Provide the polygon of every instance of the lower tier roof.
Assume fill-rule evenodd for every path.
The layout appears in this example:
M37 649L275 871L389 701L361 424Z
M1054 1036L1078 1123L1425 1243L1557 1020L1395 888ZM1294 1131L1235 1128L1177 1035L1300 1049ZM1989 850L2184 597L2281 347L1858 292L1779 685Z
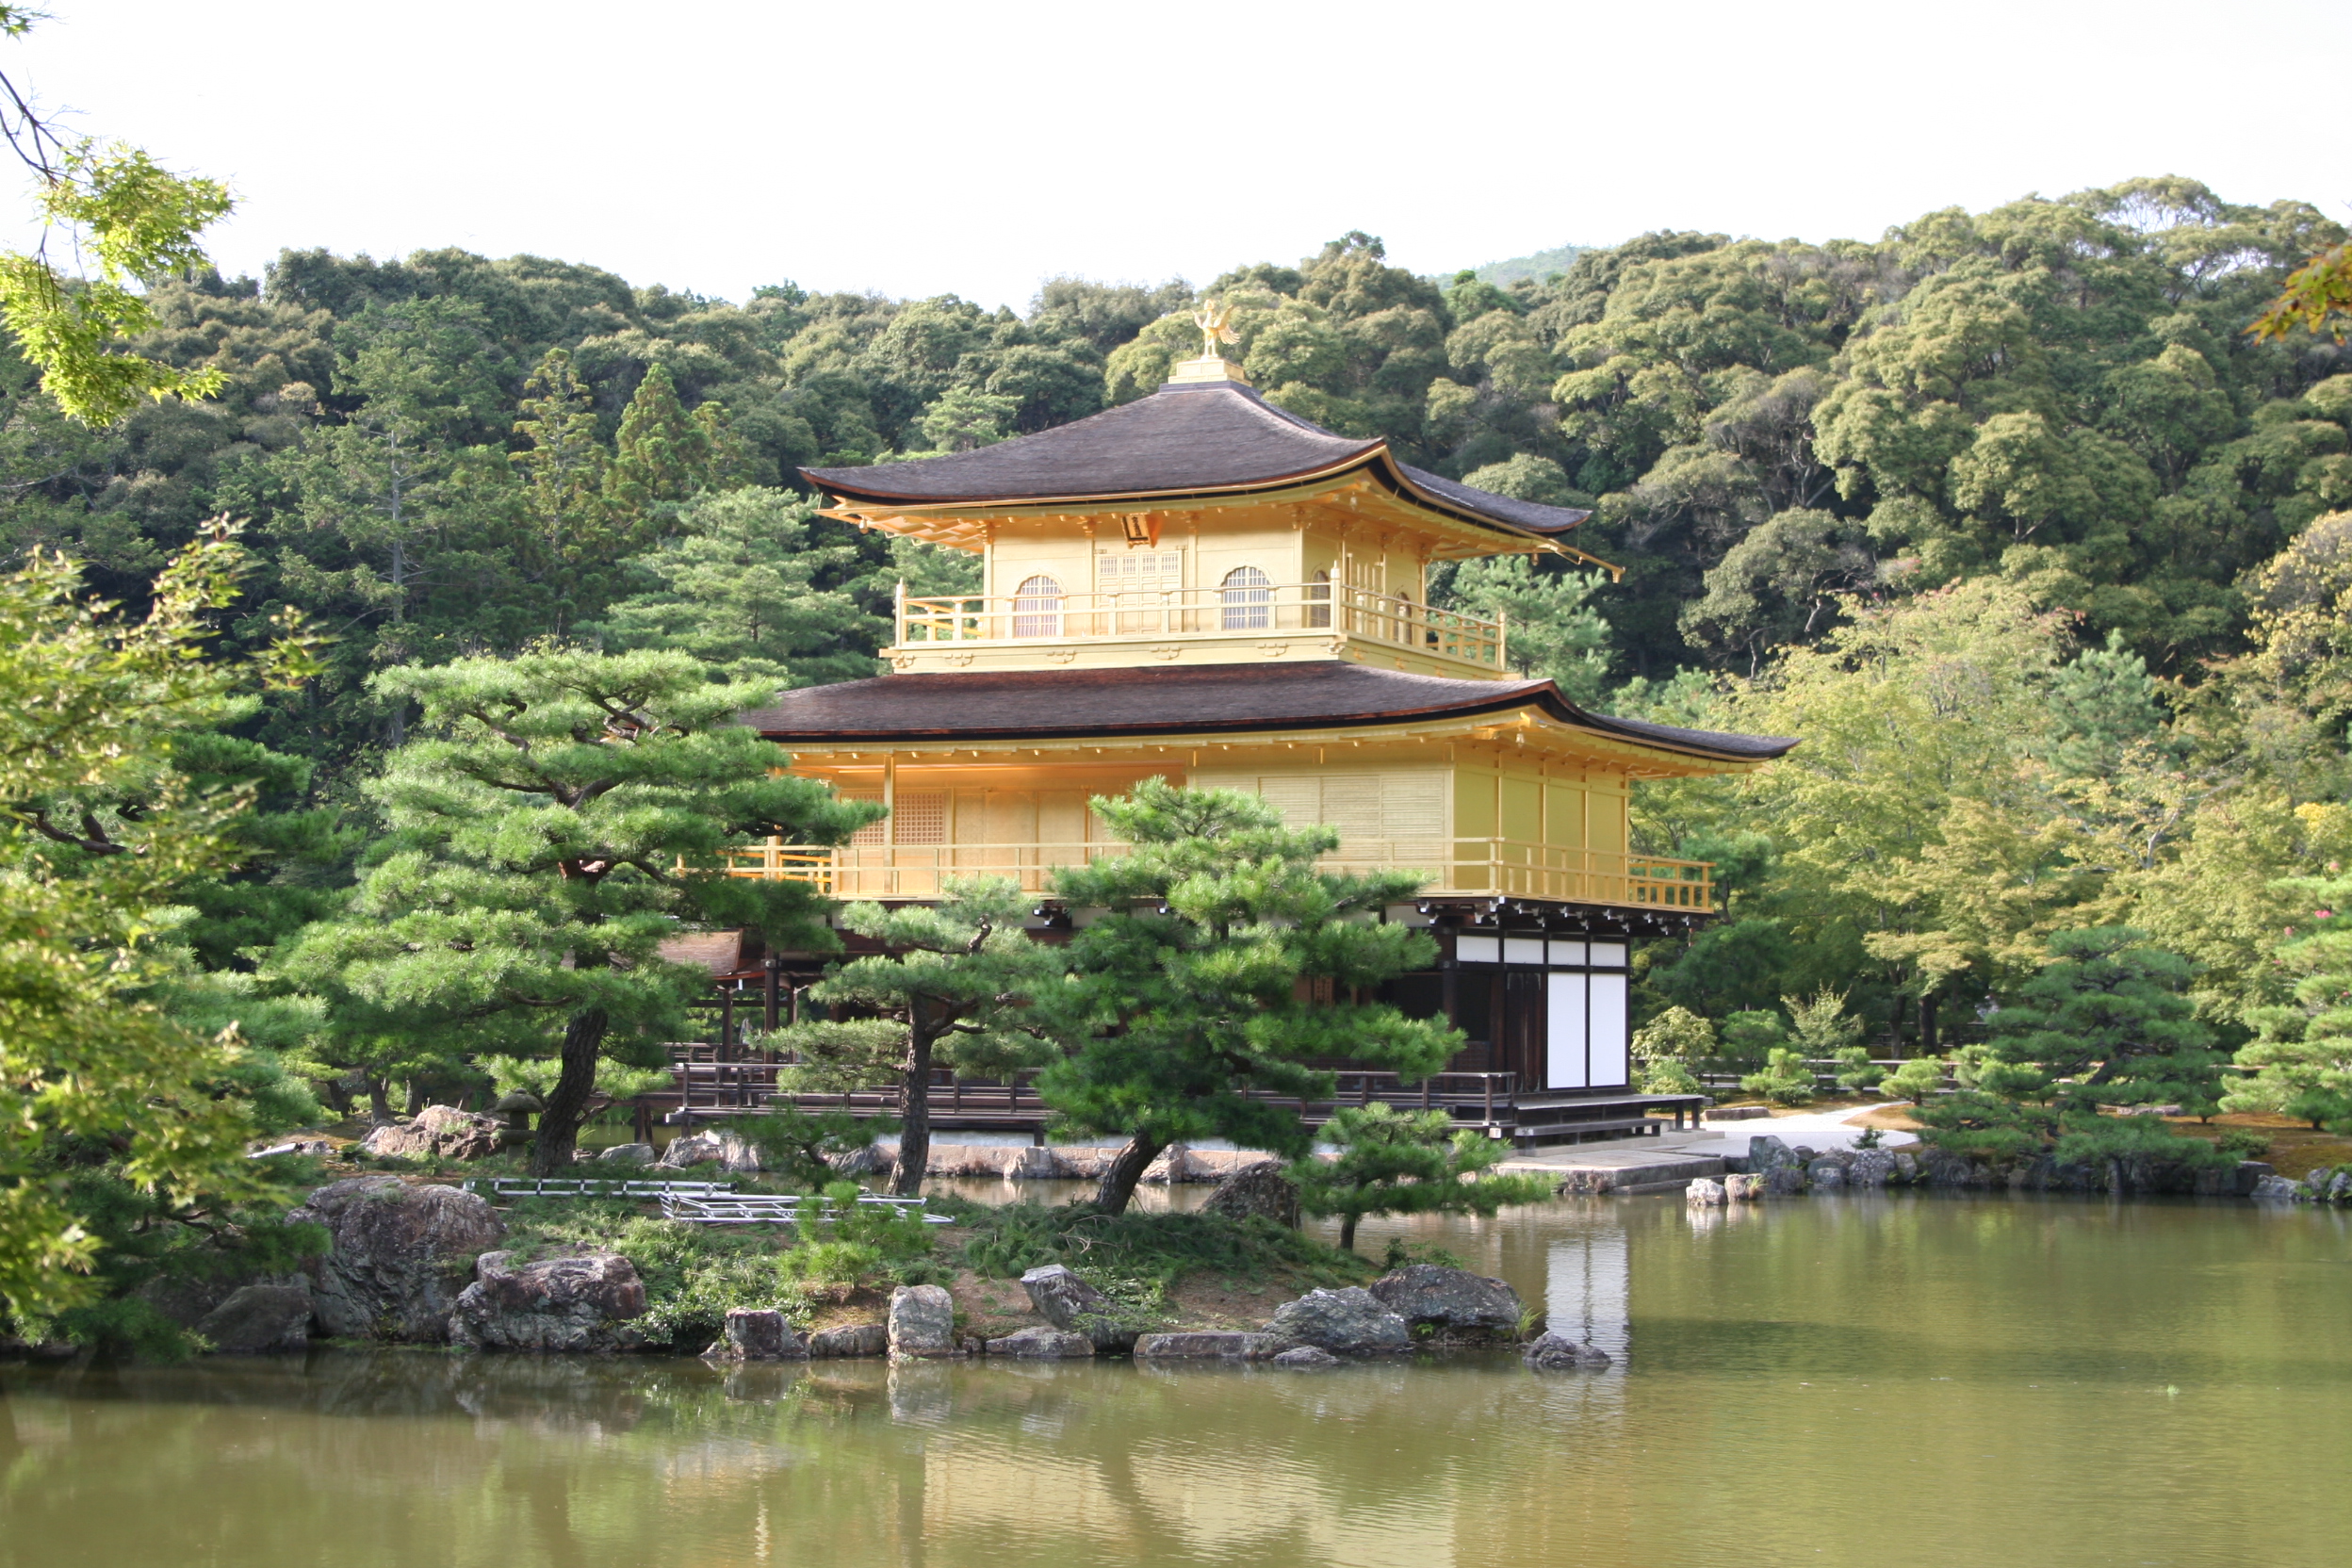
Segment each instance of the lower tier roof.
M1333 728L1398 721L1473 717L1531 708L1562 724L1625 741L1727 760L1749 761L1779 757L1797 740L1696 730L1589 712L1568 700L1550 679L1506 681L1446 678L1380 670L1336 659L1293 664L1217 664L1188 667L903 674L787 691L774 706L745 713L743 721L779 743L845 745L956 739L989 741Z

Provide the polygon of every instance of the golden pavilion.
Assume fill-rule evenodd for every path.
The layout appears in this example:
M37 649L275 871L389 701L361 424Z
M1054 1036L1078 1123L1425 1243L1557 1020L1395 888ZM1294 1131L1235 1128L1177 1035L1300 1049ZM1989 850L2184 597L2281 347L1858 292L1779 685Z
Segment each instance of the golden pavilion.
M1490 494L1403 464L1384 440L1342 437L1266 401L1212 345L1153 395L1062 427L961 453L872 466L803 469L836 518L978 555L983 585L974 596L898 596L888 676L792 691L746 719L791 754L791 769L890 810L842 849L771 845L741 873L808 878L844 898L922 901L951 875L1009 874L1047 897L1053 868L1120 852L1086 804L1149 777L1259 792L1297 825L1328 824L1342 837L1332 869L1411 868L1429 877L1423 897L1387 917L1429 928L1445 954L1438 970L1395 983L1392 999L1413 1014L1449 1016L1472 1041L1452 1070L1500 1078L1527 1125L1540 1097L1575 1119L1576 1100L1628 1086L1627 964L1634 941L1687 930L1715 910L1707 866L1631 852L1628 794L1642 780L1753 769L1794 742L1683 729L1584 711L1548 681L1511 675L1507 625L1429 606L1429 575L1439 564L1503 554L1562 555L1603 566L1566 542L1589 514ZM1040 923L1070 919L1043 901Z

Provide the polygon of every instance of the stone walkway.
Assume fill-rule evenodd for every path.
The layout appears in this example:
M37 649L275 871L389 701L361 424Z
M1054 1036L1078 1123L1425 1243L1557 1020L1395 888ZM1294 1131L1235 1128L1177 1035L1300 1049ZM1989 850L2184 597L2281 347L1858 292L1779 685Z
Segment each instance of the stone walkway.
M1513 1155L1496 1168L1502 1170L1560 1176L1564 1190L1621 1194L1677 1190L1695 1178L1723 1176L1725 1157L1746 1155L1751 1136L1773 1135L1793 1147L1804 1144L1821 1152L1852 1147L1866 1129L1847 1123L1864 1112L1852 1107L1825 1112L1800 1113L1703 1126L1697 1130L1597 1143L1543 1148ZM1883 1145L1890 1148L1916 1142L1916 1134L1882 1131Z

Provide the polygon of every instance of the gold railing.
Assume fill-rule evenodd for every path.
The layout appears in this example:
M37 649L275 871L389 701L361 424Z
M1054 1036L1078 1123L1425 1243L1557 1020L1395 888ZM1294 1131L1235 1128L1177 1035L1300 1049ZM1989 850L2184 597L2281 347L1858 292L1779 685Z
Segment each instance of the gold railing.
M897 645L982 642L1068 643L1162 637L1236 639L1327 631L1427 651L1473 664L1502 669L1507 649L1507 625L1341 584L1315 582L1189 588L1177 590L908 597L900 588L895 613Z
M1548 845L1508 839L1357 841L1349 840L1319 864L1337 874L1409 869L1430 878L1425 892L1480 893L1702 912L1713 910L1711 864ZM852 845L836 849L774 843L728 853L728 873L737 877L803 881L834 897L880 899L937 897L946 879L980 876L1013 877L1026 892L1049 892L1054 869L1128 853L1118 843L1045 842Z

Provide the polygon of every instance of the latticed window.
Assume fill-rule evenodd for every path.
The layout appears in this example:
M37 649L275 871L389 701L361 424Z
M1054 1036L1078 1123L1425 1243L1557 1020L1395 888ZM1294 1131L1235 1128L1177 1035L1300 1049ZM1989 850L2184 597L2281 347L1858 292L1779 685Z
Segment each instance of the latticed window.
M898 792L890 817L859 829L849 841L855 846L878 846L893 841L900 845L936 845L947 843L948 794L942 792ZM883 796L879 790L852 790L840 792L844 800L881 803Z
M1039 574L1023 580L1017 589L1013 605L1012 636L1016 638L1055 637L1061 634L1061 612L1063 590L1057 580Z
M1178 622L1171 619L1171 606L1178 602L1173 596L1182 591L1182 554L1175 551L1142 551L1102 552L1096 557L1097 587L1104 605L1114 612L1111 629L1124 633L1178 629Z
M1226 630L1255 630L1270 629L1272 623L1272 594L1270 580L1263 571L1253 566L1240 566L1227 573L1220 582L1221 628Z

